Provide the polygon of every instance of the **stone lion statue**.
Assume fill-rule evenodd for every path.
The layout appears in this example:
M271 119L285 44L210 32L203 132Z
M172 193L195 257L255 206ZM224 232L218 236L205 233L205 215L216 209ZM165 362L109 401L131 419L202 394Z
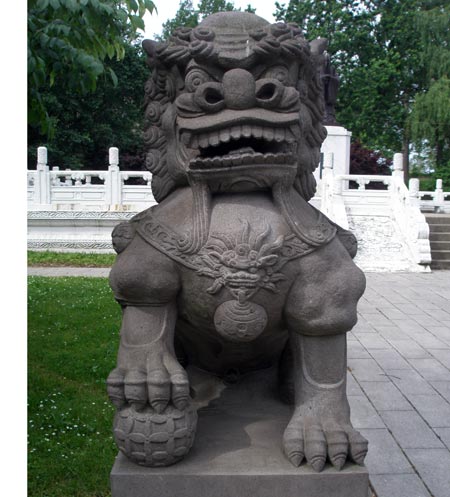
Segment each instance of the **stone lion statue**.
M197 416L190 397L189 379L185 369L188 364L222 378L236 371L242 374L278 364L280 395L295 406L282 440L285 456L297 467L304 461L320 472L327 459L340 470L348 459L362 465L367 451L367 441L352 427L346 391L346 333L357 323L356 305L365 288L365 277L352 261L356 251L356 240L308 203L316 189L313 173L320 160L320 147L327 131L321 124L324 107L320 71L325 43L321 39L308 43L296 24L270 23L252 13L230 12L208 16L195 28L179 28L167 43L143 42L151 72L145 87L145 139L148 150L146 166L153 174L152 190L159 204L116 226L112 242L118 255L110 276L111 286L123 312L117 367L107 378L108 393L117 410L113 432L120 449L132 460L146 466L167 466L185 457L194 440Z

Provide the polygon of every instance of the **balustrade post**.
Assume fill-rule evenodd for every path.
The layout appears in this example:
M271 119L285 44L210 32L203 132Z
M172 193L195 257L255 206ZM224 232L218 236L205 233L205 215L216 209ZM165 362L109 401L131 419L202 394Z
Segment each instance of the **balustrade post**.
M420 202L420 180L417 178L411 178L410 177L408 186L409 191L409 195L411 204L415 206L419 206Z
M436 181L436 185L434 197L434 203L435 209L439 211L444 205L443 179L437 179Z
M410 197L417 198L419 198L420 184L420 180L417 178L410 178L409 183L409 193Z
M122 187L120 174L119 161L119 151L117 147L109 147L109 162L108 173L109 171L107 186L107 196L110 210L117 210L121 204L122 194Z
M48 158L47 153L47 147L38 147L37 152L37 180L35 183L35 203L40 204L50 204L50 178L49 167L47 161Z
M403 181L403 154L401 153L395 153L393 159L393 167L392 176L397 178L401 178Z
M334 172L333 169L333 153L327 152L323 154L322 175L322 180L320 185L321 189L321 205L322 210L327 210L329 206L328 205L328 196L332 193Z

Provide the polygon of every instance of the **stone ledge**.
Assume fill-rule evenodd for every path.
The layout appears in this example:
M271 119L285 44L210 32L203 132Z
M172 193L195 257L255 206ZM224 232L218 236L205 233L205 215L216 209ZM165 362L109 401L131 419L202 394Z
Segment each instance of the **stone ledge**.
M281 403L274 396L274 384L269 372L253 373L243 378L240 383L226 388L219 399L212 401L208 407L199 410L198 430L193 448L184 461L166 468L145 468L132 463L122 454L118 455L111 473L112 497L367 497L370 488L367 468L347 463L341 471L336 471L329 463L321 473L317 473L304 463L298 468L293 467L283 455L281 446L282 434L290 418L291 407Z

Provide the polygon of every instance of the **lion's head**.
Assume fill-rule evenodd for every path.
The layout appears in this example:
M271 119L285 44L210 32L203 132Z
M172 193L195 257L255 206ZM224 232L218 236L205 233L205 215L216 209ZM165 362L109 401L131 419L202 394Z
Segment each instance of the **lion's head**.
M316 185L312 174L319 162L320 146L326 135L326 130L321 124L324 109L319 70L325 43L321 39L308 44L297 25L280 23L272 24L253 14L241 12L228 12L210 15L195 28L180 28L168 41L160 44L146 39L143 44L152 72L145 88L146 125L145 140L148 150L146 166L153 174L153 193L158 202L179 186L198 183L207 184L210 191L247 191L272 188L279 181L289 182L306 201L314 195Z

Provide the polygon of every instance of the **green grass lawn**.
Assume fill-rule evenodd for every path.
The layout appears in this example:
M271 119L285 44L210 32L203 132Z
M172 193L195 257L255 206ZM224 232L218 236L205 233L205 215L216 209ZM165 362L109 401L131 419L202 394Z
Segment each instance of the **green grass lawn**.
M28 306L28 377L29 393L28 422L29 444L28 465L29 497L109 497L109 475L117 450L112 438L112 422L114 411L106 396L105 380L115 363L120 322L120 307L114 300L106 279L92 278L55 278L29 277Z
M33 251L28 251L28 266L39 266L56 267L61 266L84 267L110 267L114 263L116 255L114 254L77 253L62 253L47 251L43 252Z

